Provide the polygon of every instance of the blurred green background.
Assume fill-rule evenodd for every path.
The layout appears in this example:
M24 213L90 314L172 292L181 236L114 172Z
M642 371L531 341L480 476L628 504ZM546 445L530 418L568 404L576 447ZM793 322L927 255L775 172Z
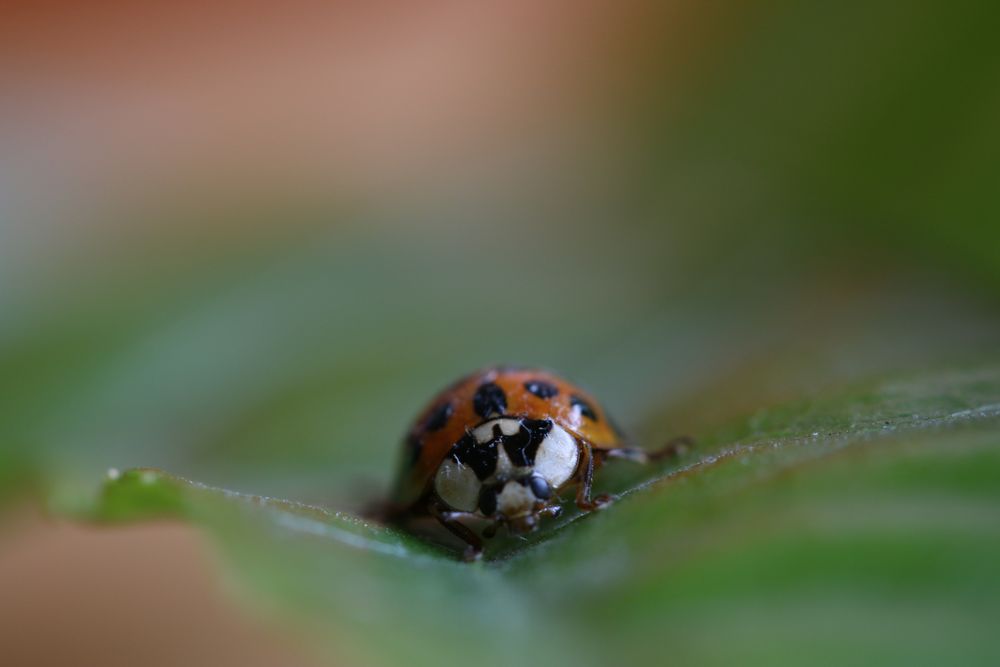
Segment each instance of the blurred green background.
M47 60L36 57L27 38L6 47L11 105L1 118L7 150L0 161L0 496L10 509L28 502L82 522L173 517L198 525L222 554L216 569L246 604L300 638L314 660L339 664L507 664L514 659L561 664L996 664L1000 541L1000 53L992 33L999 13L987 3L875 3L829 6L767 2L738 5L554 3L548 7L334 9L280 20L263 8L230 26L235 10L221 6L193 33L185 9L130 11L116 5L59 20L18 12L17 30L49 39L78 34ZM686 432L700 443L685 459L657 470L612 470L602 484L625 497L602 515L566 521L522 547L508 545L477 566L356 516L389 487L406 423L435 391L462 373L495 361L546 366L586 386L647 447Z

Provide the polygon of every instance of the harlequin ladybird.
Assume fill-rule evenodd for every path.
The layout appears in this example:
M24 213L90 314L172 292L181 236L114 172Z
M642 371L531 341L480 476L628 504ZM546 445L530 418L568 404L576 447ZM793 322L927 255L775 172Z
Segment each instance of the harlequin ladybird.
M464 377L440 393L418 417L405 438L402 467L393 493L391 516L398 524L428 514L468 545L464 555L468 561L481 557L484 541L468 523L488 522L482 536L491 538L501 525L516 535L537 529L542 516L557 516L561 511L558 494L575 483L575 504L584 512L601 508L611 501L610 495L591 497L594 470L610 458L621 458L643 463L680 452L690 441L677 439L659 451L651 452L628 446L601 406L585 391L545 370L497 367L485 369Z

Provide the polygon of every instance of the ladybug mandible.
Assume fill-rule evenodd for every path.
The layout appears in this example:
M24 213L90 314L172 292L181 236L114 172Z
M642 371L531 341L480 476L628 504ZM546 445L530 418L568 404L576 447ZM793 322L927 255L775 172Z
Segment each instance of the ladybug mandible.
M655 453L628 446L599 404L585 391L545 370L493 367L468 375L440 393L418 417L404 440L404 459L391 504L390 518L401 524L412 518L429 515L466 543L465 560L474 560L482 556L483 540L468 523L489 522L482 535L492 537L500 526L506 526L511 533L520 534L536 530L542 516L559 516L558 493L576 484L575 504L583 511L592 511L607 505L612 499L608 494L591 498L594 471L610 458L620 458L642 463L681 453L691 441L680 437Z

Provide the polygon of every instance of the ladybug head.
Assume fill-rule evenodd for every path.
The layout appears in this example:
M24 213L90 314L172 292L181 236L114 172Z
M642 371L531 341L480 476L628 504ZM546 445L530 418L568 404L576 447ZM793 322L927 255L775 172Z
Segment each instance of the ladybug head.
M511 476L500 474L495 476L495 480L481 486L478 501L478 509L486 517L503 519L513 530L515 525L521 528L518 532L528 532L536 527L535 513L542 508L552 496L552 488L546 479L529 468L527 471Z
M453 509L480 514L508 525L512 532L529 532L537 526L539 512L546 508L558 488L572 477L579 462L579 446L575 438L551 420L532 420L521 418L503 417L485 422L468 433L453 447L450 455L437 470L434 487L438 497Z

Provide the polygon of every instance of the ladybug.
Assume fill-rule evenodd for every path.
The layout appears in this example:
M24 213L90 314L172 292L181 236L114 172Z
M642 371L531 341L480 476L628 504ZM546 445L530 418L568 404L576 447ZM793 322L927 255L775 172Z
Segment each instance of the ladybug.
M469 524L488 522L482 536L491 538L502 525L515 535L537 530L541 517L560 515L559 492L576 484L575 505L586 512L604 507L613 499L606 494L591 498L594 471L610 458L620 458L642 463L681 453L691 441L681 437L655 453L629 446L601 406L585 391L545 370L493 366L462 378L436 396L415 421L405 438L403 461L392 499L390 517L398 523L429 515L467 544L465 560L477 560L483 552L483 540Z

